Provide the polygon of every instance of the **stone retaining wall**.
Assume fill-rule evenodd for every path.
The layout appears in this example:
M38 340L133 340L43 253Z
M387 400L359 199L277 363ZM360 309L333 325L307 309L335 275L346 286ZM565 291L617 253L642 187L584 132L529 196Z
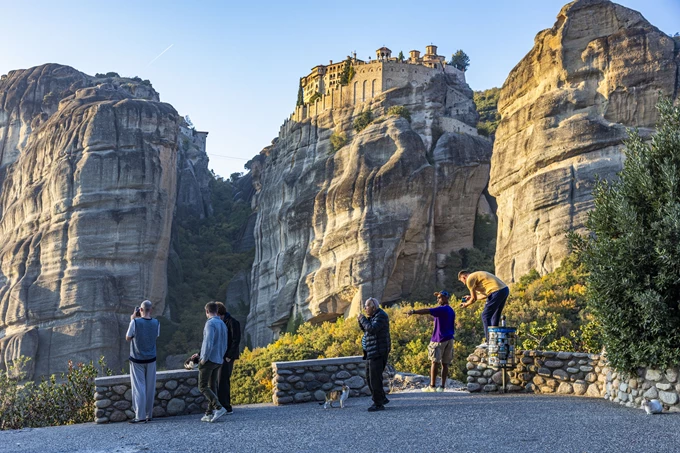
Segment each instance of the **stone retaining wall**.
M636 376L631 376L611 370L607 371L605 378L605 399L631 407L640 407L643 398L658 399L669 412L680 412L680 383L678 379L679 369L668 369L663 372L658 370L639 368Z
M601 397L631 407L640 407L643 396L652 399L659 399L669 412L680 412L680 385L678 370L670 369L663 372L656 370L640 368L635 376L629 376L611 369L604 355L572 352L532 351L517 351L517 365L512 369L507 370L506 379L507 391L514 392L552 393L591 397ZM502 379L501 371L489 368L487 364L487 350L477 349L467 358L467 389L471 392L499 392Z
M340 390L344 383L351 388L350 397L365 395L371 395L366 380L366 363L361 356L347 357L272 363L273 377L273 402L277 405L315 401L325 401L325 392L333 390ZM383 385L386 391L389 391L389 377L387 371L383 375Z
M507 370L506 378L507 390L511 392L526 391L537 393L551 393L584 395L594 397L604 396L604 383L605 375L601 373L607 362L597 354L543 351L518 351L517 356L518 363L515 368ZM502 381L501 371L493 370L487 366L486 350L478 349L468 357L467 370L468 391L473 392L481 391L488 392L494 392L498 391Z
M153 417L160 417L201 413L207 408L207 402L198 389L198 371L178 370L157 372L156 394L154 402ZM95 423L102 423L126 421L135 417L131 405L131 387L129 375L120 375L95 378Z

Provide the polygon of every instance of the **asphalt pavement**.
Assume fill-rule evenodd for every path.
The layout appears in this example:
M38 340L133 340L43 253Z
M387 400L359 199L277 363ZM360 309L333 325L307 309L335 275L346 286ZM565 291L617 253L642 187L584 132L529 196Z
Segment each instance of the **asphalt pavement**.
M310 403L277 407L270 404L235 406L233 415L226 415L214 424L200 422L200 415L158 419L146 424L130 425L125 422L103 425L87 424L0 432L0 452L115 452L122 453L145 452L324 452L552 452L680 452L680 413L647 416L643 410L626 408L600 399L525 394L495 395L469 394L465 392L430 393L405 392L389 395L391 402L385 411L370 413L366 410L370 403L369 398L350 398L344 409L324 409L316 403Z

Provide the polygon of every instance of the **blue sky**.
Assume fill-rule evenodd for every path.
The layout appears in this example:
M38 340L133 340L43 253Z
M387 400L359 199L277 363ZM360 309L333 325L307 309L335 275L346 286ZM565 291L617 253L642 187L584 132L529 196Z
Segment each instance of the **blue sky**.
M294 109L299 77L307 74L313 66L343 59L354 50L362 60L374 55L374 50L384 45L396 52L423 48L431 42L439 47L439 53L448 56L462 48L472 59L466 78L472 88L478 90L502 85L508 73L531 48L536 32L552 26L565 0L431 0L423 3L401 0L320 2L316 1L120 1L30 1L0 0L0 27L6 39L0 49L0 74L49 62L66 64L89 74L112 71L151 80L164 102L169 102L183 115L190 115L197 129L209 131L208 146L212 169L222 177L243 170L243 164L271 141L278 133L279 125ZM654 25L670 35L680 31L680 0L620 0L620 4L639 11ZM151 62L171 45L163 55Z

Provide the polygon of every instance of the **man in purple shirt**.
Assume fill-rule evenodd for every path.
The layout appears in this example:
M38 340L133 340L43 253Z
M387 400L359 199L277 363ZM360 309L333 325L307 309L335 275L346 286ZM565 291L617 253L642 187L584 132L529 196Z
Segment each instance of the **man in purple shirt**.
M437 297L438 306L434 308L427 308L415 310L409 310L406 314L427 314L433 316L434 320L434 328L430 343L428 347L428 357L432 363L430 373L430 385L422 390L425 392L443 392L445 388L446 382L448 375L448 369L453 359L453 353L455 314L454 310L450 307L449 302L450 294L446 291L441 291L433 294ZM439 364L441 364L442 372L441 386L435 388Z

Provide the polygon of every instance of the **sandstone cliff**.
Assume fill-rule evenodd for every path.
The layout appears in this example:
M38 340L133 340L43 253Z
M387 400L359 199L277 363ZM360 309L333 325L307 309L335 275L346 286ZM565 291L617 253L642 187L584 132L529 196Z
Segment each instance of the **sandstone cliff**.
M182 120L171 105L159 102L159 96L150 85L134 79L90 77L67 66L50 64L26 70L12 71L0 81L0 239L0 367L19 355L31 357L28 378L65 369L68 360L79 361L97 360L103 354L113 369L121 369L128 354L124 335L133 307L146 297L154 302L157 316L164 311L167 258L179 179L188 192L198 192L178 205L181 211L188 203L201 214L207 209L201 201L202 176L190 178L195 167L202 168L208 157L196 155L195 145L179 143Z
M284 329L302 320L317 322L355 313L362 300L372 295L385 303L407 297L428 295L438 284L437 271L444 267L445 257L453 251L472 246L475 215L488 179L491 143L473 133L477 117L469 87L461 78L442 73L423 85L411 84L391 89L368 101L343 108L335 108L299 122L291 120L284 124L278 137L252 164L253 184L257 191L253 201L257 216L254 233L256 254L251 276L250 307L246 328L248 345L267 344ZM374 121L359 133L353 129L353 123L362 111L371 110ZM386 113L389 106L406 106L412 120ZM471 135L453 132L451 124L464 124L473 131ZM333 135L347 138L346 144L337 150L330 144Z
M596 176L610 178L622 167L622 144L627 136L627 128L639 128L642 134L650 135L657 120L655 105L660 95L678 96L679 43L649 24L639 13L606 0L580 0L568 4L561 10L553 27L537 34L533 48L511 72L502 88L499 104L502 119L497 131L491 167L489 191L498 201L498 233L496 255L496 272L505 281L515 281L533 268L542 273L553 271L568 252L565 235L567 229L582 230L587 211L592 207L591 193Z

